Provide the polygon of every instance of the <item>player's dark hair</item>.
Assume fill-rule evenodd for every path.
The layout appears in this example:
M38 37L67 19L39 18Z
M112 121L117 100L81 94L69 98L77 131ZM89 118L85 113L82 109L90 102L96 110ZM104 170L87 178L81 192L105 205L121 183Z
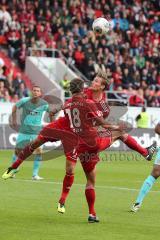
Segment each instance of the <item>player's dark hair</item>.
M72 94L79 93L83 91L84 87L84 81L82 79L78 78L74 78L70 83L70 90Z

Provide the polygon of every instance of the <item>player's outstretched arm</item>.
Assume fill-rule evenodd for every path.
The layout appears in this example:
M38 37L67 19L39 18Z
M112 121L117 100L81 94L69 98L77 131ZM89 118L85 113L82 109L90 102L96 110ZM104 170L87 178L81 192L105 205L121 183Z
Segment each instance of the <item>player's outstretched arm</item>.
M116 125L117 124L112 124L108 122L101 117L97 117L96 119L95 117L96 124L97 126L101 126L106 129L108 130L121 131L123 132L126 128L126 125L122 124Z
M55 116L53 112L49 112L49 116L50 122L54 121L54 116Z

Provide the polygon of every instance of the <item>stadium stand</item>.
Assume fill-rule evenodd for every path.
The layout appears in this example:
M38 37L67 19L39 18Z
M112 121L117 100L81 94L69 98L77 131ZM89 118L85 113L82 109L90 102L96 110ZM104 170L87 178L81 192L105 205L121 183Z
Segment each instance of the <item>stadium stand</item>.
M160 41L160 25L159 18L160 14L159 7L159 1L155 0L148 1L118 0L98 1L81 0L43 1L11 1L1 0L0 17L0 44L7 48L9 58L17 60L22 70L25 66L25 61L29 48L58 48L66 58L70 60L91 82L99 66L107 71L110 75L111 81L110 91L115 90L119 92L119 96L126 94L131 106L142 106L145 102L149 106L160 107L160 75L159 71L160 55L159 49ZM102 16L112 20L113 30L107 36L96 39L91 30L91 26L93 19ZM46 55L46 52L41 53L42 57ZM113 98L117 98L118 94L114 94Z
M29 96L29 89L31 88L31 84L32 85L30 80L14 62L2 51L0 51L0 102L15 102L19 99L23 97Z

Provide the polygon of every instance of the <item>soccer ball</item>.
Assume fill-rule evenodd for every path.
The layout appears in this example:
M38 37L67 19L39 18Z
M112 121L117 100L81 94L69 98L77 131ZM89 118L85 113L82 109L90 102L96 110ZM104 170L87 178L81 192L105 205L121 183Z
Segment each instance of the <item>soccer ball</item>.
M109 32L111 28L110 22L106 19L101 17L99 18L98 18L93 21L92 28L94 32L95 33L101 35L103 35Z

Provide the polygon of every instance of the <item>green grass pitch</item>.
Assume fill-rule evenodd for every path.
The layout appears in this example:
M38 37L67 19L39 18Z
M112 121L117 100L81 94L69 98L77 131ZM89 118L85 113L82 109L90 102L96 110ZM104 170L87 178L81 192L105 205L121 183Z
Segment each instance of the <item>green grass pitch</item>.
M101 222L98 224L88 224L87 219L88 215L87 206L84 195L85 178L79 162L76 169L75 181L66 204L66 215L61 215L57 213L57 202L59 198L61 190L61 183L65 172L64 167L65 162L63 156L56 159L44 162L43 163L40 174L46 179L38 183L31 181L32 162L25 162L17 176L16 179L10 179L6 181L0 179L0 240L69 240L73 239L80 240L133 240L145 240L156 239L159 234L160 218L160 182L156 183L152 190L146 198L140 211L137 214L129 213L130 207L134 201L140 187L143 181L149 174L152 168L152 163L141 160L137 161L125 160L121 157L121 161L103 161L98 164L97 171L97 185L96 189L97 193L96 206L97 213ZM12 153L12 151L0 151L0 173L2 174L9 164ZM118 158L119 154L115 153ZM127 156L131 156L129 153Z

